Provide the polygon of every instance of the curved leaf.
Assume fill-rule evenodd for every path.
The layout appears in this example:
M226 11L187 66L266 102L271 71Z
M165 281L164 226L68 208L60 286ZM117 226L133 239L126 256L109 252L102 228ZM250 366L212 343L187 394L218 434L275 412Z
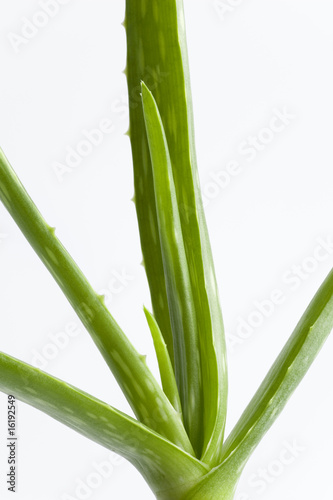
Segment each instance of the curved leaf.
M40 410L81 434L103 446L121 455L131 462L141 473L155 492L165 489L175 489L180 492L187 491L186 481L195 481L207 472L205 466L194 458L141 423L88 394L31 366L4 354L0 352L0 390L8 394L13 394L22 401Z
M102 297L97 295L79 268L55 235L54 228L48 226L4 156L0 149L0 199L3 203L31 245L57 282L90 334L113 373L137 417L148 426L154 429L191 453L193 450L187 436L180 418L164 394L161 388L149 370L142 356L139 355L109 312L105 305Z

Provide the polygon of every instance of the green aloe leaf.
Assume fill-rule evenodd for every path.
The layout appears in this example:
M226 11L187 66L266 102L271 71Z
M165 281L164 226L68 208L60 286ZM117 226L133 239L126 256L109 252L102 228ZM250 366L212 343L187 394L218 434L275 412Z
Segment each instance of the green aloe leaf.
M246 463L254 450L283 409L292 394L304 377L333 328L333 269L321 286L300 320L290 338L281 352L256 393L227 439L223 448L223 463L208 474L191 492L187 498L192 500L213 499L219 490L232 492Z
M125 25L128 45L127 70L130 116L130 134L134 168L135 196L142 248L151 294L154 313L168 348L172 361L174 357L173 351L177 348L175 325L170 324L171 312L167 294L159 229L152 168L146 134L143 112L140 103L140 82L144 80L153 95L158 107L168 146L190 281L200 344L200 359L202 374L203 421L201 425L203 434L202 459L213 466L219 463L226 416L227 394L227 381L224 333L214 269L199 187L195 150L191 95L189 78L183 5L181 0L166 0L162 2L127 0Z
M168 438L192 454L193 450L184 428L179 414L175 411L147 366L144 357L139 355L109 312L105 305L102 297L97 295L81 271L55 235L54 228L48 226L21 183L0 149L0 199L7 209L31 245L57 282L90 334L117 380L138 419Z
M197 480L207 472L206 467L193 457L141 423L81 390L49 375L40 370L0 352L0 390L8 394L13 394L22 401L40 410L79 433L126 458L140 471L155 492L165 489L175 489L180 492L186 491L187 485L183 483Z
M203 404L202 377L200 361L200 343L190 279L181 227L170 158L164 130L156 103L151 93L142 82L142 94L144 114L150 153L152 162L158 224L162 252L162 256L171 321L174 333L175 373L179 388L183 411L185 426L187 430L195 451L199 454L202 448Z
M163 337L156 320L152 314L144 307L144 310L151 333L158 362L162 385L164 392L173 406L180 415L182 412L178 389L170 357Z
M293 333L274 363L264 380L225 443L223 456L227 457L231 454L242 454L245 458L253 449L278 416L290 397L305 375L333 328L333 271L331 271L309 305L296 327Z

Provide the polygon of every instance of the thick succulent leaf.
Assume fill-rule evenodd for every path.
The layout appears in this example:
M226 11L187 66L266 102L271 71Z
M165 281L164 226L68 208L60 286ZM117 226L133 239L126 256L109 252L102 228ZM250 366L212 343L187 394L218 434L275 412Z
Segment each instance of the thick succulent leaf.
M145 315L150 329L158 362L162 385L164 392L173 406L179 414L182 414L181 403L172 364L170 358L165 342L156 320L152 314L145 308L144 309Z
M236 453L246 458L252 451L280 413L290 397L305 375L333 328L333 271L331 271L311 302L296 327L293 333L268 373L260 387L246 409L225 443L223 457Z
M188 451L193 451L179 415L172 406L148 368L143 357L139 355L104 305L103 297L97 295L81 271L55 235L54 229L47 225L43 218L12 169L0 149L0 199L3 203L31 245L57 282L90 334L117 380L138 419Z
M226 415L227 391L227 381L224 333L213 264L200 193L196 162L191 97L188 67L183 6L181 0L168 0L150 3L143 0L126 0L126 24L128 51L127 71L130 113L130 134L134 167L135 195L142 247L152 299L154 313L172 358L172 338L177 335L170 327L171 312L169 308L163 265L161 243L159 234L153 176L139 94L141 80L145 81L155 98L161 117L169 150L186 256L190 274L191 286L199 332L204 401L203 450L203 460L212 465L219 463Z
M200 347L198 326L196 320L195 308L181 227L179 214L168 147L161 119L154 98L143 82L142 85L142 94L144 114L150 153L152 162L158 224L162 253L162 257L171 322L174 334L175 373L182 405L185 426L196 453L200 453L202 448L203 408L204 403L202 387L203 385L200 360Z
M204 465L164 438L136 420L88 394L31 366L4 354L0 352L0 390L8 394L13 394L22 401L40 410L79 433L126 458L140 471L154 491L173 488L182 490L186 488L185 481L197 480L207 471Z
M218 492L218 488L223 487L232 492L247 461L262 438L274 422L305 375L333 328L333 269L320 288L297 325L293 333L265 378L258 390L229 436L223 448L223 463L208 474L195 488L187 498L191 499L216 498L208 495Z

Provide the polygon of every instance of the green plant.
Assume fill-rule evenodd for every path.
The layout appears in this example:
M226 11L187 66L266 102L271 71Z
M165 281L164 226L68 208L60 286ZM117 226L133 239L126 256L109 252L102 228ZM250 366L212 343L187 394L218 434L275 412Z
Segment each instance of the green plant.
M125 26L127 31L128 53L127 73L130 104L130 132L134 167L135 197L142 247L154 312L145 311L156 349L162 381L162 389L145 363L145 359L136 352L103 303L103 297L97 295L57 238L54 229L46 224L2 153L0 157L0 196L3 203L61 288L92 337L122 389L136 416L136 420L79 390L5 354L0 354L0 388L39 409L104 446L124 456L140 471L158 499L232 499L241 473L252 452L280 412L311 364L333 326L333 271L327 278L315 296L265 379L228 438L224 440L226 412L227 382L224 334L212 259L200 194L197 172L182 2L178 0L155 2L127 0ZM144 82L148 66L153 79Z

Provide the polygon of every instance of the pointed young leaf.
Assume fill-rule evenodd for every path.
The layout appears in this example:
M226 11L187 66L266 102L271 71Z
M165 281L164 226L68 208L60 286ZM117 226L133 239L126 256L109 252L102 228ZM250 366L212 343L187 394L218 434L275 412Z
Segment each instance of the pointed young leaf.
M196 480L206 472L204 465L161 436L129 416L88 394L25 363L4 354L0 352L0 391L10 394L40 410L79 433L126 458L139 470L154 491L176 488L181 491L186 490L187 486L183 485L185 476L186 481Z
M157 322L153 315L145 308L144 309L145 314L150 329L158 362L162 385L164 392L175 409L180 415L182 412L180 398L173 369L167 348Z
M203 448L203 460L212 465L219 463L226 415L227 395L227 380L224 333L214 269L200 193L195 151L191 96L186 44L183 6L181 0L166 0L150 4L146 1L126 0L126 26L128 50L128 64L127 69L130 115L130 135L132 147L137 212L140 231L141 242L152 299L154 313L172 358L171 346L173 337L177 334L170 326L171 311L168 304L159 234L152 172L142 110L139 104L140 80L145 81L155 98L164 128L169 151L184 243L190 275L191 285L199 330L204 403Z
M163 264L171 322L174 332L175 373L181 400L185 426L196 453L200 454L202 447L203 407L204 403L202 393L202 378L200 360L200 344L194 304L180 221L169 153L163 126L154 98L143 82L142 84L142 95L144 114L150 153L152 162L158 224L162 253Z
M55 235L54 229L48 226L9 164L4 155L0 149L0 199L3 203L31 245L57 282L90 334L117 380L138 419L188 451L193 451L178 413L174 409L164 394L161 388L143 360L129 341L106 307L103 300L93 289L79 268Z

